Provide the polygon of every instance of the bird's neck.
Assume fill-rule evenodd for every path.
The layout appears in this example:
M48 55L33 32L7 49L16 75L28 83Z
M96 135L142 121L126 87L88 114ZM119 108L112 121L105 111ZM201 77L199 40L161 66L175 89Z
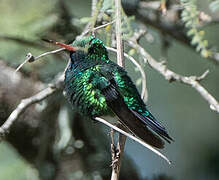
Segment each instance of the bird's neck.
M88 59L90 59L92 61L96 62L98 64L104 63L108 63L110 61L107 54L99 53L88 53Z

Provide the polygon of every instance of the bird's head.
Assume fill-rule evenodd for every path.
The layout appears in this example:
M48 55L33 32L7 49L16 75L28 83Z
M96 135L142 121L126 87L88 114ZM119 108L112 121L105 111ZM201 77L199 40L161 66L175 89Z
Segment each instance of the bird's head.
M83 51L87 52L89 58L93 59L97 59L101 60L102 59L108 59L108 53L106 48L104 44L100 39L96 38L93 36L87 36L89 37L85 37L80 40L72 44L81 47Z
M95 38L91 36L90 39L88 47L88 54L92 54L101 56L102 55L108 55L108 53L104 44L100 39L96 38Z
M81 53L80 49L81 50L85 52L87 52L87 54L89 57L89 58L97 60L108 60L108 53L106 48L103 42L99 39L92 36L88 36L90 37L86 37L79 41L76 41L73 45L69 45L51 40L44 40L46 41L55 44L64 48L70 52L70 53L71 60L73 55L74 57L77 51L80 55Z

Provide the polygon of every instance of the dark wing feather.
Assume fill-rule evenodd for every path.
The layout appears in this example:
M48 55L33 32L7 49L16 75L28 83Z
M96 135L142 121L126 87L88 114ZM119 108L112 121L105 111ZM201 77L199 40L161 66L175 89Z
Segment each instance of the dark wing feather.
M170 139L171 141L172 139L168 134L166 130L153 116L146 108L146 107L143 101L140 96L136 87L133 83L125 70L114 63L111 63L111 66L107 65L102 65L100 69L101 69L101 73L104 77L110 81L111 85L113 85L115 88L119 93L121 97L128 99L133 99L131 104L126 102L125 103L130 111L137 117L137 121L142 121L141 125L145 128L146 126L155 132L168 142L170 143ZM144 115L144 112L148 112L148 116ZM141 109L141 112L137 111Z
M158 123L160 122L155 121L149 117L145 116L144 116L141 114L131 109L130 109L135 116L137 116L139 120L140 120L146 124L147 126L158 134L169 143L170 143L170 140L174 141L173 140L168 134L165 128Z
M122 96L120 94L112 84L111 85L107 87L108 88L102 90L102 94L105 96L107 104L111 109L119 118L120 122L126 127L134 134L140 138L144 141L153 146L160 149L164 147L164 142L156 135L149 130L144 123L141 122L138 118L128 107L125 103Z

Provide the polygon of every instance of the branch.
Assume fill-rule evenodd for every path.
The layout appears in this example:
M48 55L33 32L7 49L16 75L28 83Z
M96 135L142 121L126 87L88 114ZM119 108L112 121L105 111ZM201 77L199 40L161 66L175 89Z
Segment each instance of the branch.
M96 27L92 30L95 31L96 31L109 25L113 24L115 22L116 21L114 20L110 22Z
M124 67L123 43L122 39L121 30L121 0L117 0L113 1L115 2L116 20L116 36L117 54L117 61L118 65ZM121 165L121 161L124 150L126 138L124 135L119 133L118 144L117 142L116 152L120 153L117 155L119 156L114 157L114 153L112 150L112 163L113 161L112 167L112 171L111 180L118 180L119 178L120 171ZM112 146L114 146L113 143Z
M199 92L202 97L209 103L211 109L219 113L219 104L215 98L199 83L200 81L201 80L207 75L208 71L206 71L203 75L199 77L193 76L188 77L180 75L168 69L164 63L156 61L148 52L144 50L144 48L139 45L135 40L130 40L128 41L127 41L130 46L138 51L142 57L143 57L144 61L149 63L151 67L157 71L165 77L165 79L171 82L173 81L177 81L182 83L187 84L194 88L195 90Z
M23 63L19 65L17 69L14 71L16 72L20 70L23 66L24 65L28 62L31 63L43 57L51 54L55 54L61 51L65 50L65 48L61 48L51 51L46 52L36 57L35 57L30 53L29 52L26 56L26 58Z
M54 93L58 90L62 88L63 86L62 84L64 79L64 75L60 76L55 83L50 85L49 87L40 92L33 96L32 97L21 100L20 104L17 107L10 115L8 118L0 128L0 136L4 136L5 134L9 132L10 128L12 125L19 117L29 106L33 104L41 101L48 97Z
M171 161L165 156L160 152L154 148L150 145L138 138L129 133L128 133L114 125L101 118L97 117L96 116L95 120L100 122L113 129L126 136L133 140L142 145L146 148L150 150L168 162L168 164L171 164Z
M123 67L124 67L124 61L123 48L123 44L121 32L121 1L119 0L115 0L116 17L116 37L117 53L117 61L118 65L119 65Z

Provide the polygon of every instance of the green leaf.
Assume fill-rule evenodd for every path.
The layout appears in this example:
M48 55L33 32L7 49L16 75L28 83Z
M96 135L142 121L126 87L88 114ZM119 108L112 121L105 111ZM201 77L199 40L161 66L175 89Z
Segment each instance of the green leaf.
M182 17L189 16L189 12L185 10L184 10L181 15Z
M190 29L187 33L188 37L189 36L193 35L197 33L197 30L194 28Z
M199 43L196 48L197 53L198 52L203 48L202 44Z
M128 53L131 57L132 56L136 53L136 50L132 48L132 50L131 48Z
M191 43L193 45L194 45L200 42L200 37L197 35L195 35L192 40Z
M182 16L182 21L186 22L192 19L190 16L184 16L183 18Z
M208 45L208 40L203 40L205 41L202 41L204 47L207 47Z
M205 58L209 57L210 53L207 49L203 49L201 52L201 56Z
M185 23L185 27L187 27L187 28L192 26L192 21L190 21L192 20L188 21Z
M204 36L205 32L202 30L200 31L199 32L199 36Z

